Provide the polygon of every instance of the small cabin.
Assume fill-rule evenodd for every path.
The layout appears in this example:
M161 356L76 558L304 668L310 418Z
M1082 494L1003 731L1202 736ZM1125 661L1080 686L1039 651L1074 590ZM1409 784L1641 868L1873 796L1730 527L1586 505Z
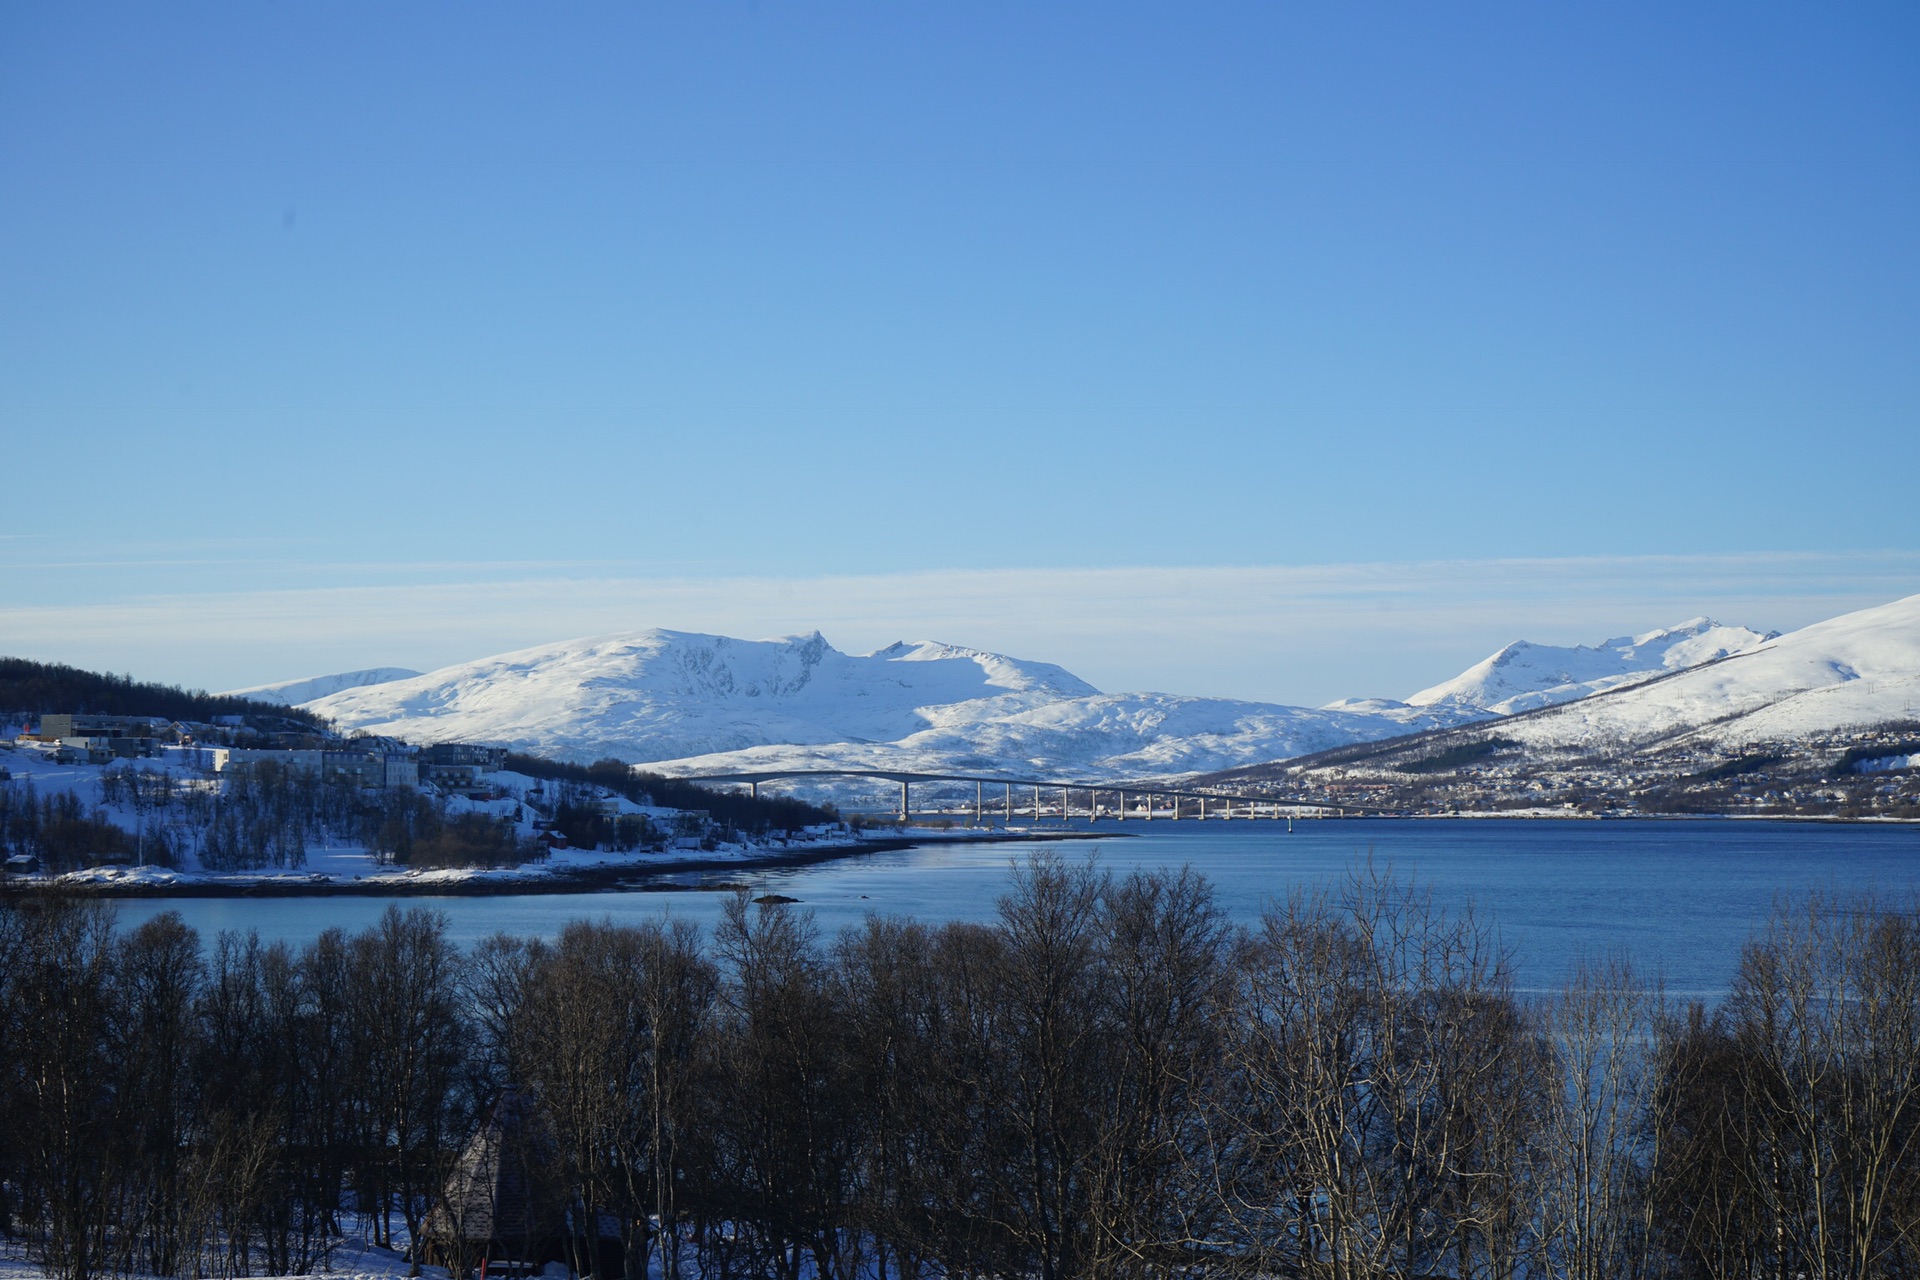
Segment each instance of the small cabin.
M481 1273L530 1273L553 1261L606 1278L621 1276L623 1258L617 1223L601 1214L590 1239L579 1238L580 1206L567 1204L558 1184L553 1147L527 1098L511 1090L503 1094L466 1144L437 1201L424 1220L416 1261L447 1268L452 1278Z

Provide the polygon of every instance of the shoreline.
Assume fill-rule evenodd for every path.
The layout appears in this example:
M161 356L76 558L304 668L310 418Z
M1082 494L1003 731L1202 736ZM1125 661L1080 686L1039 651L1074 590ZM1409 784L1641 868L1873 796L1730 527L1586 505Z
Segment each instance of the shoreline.
M668 864L599 864L548 871L497 871L443 879L400 875L342 880L329 877L305 878L295 871L258 879L159 881L0 881L0 899L53 895L124 899L212 899L322 897L477 897L609 893L710 891L714 886L664 882L666 877L705 873L750 872L811 865L870 854L945 843L1046 844L1130 833L1063 830L1019 833L987 832L964 836L892 836L802 850L771 851L746 857L677 859Z
M41 879L0 878L0 900L55 894L115 899L202 899L368 897L414 898L560 895L564 894L705 892L719 885L676 883L673 878L691 875L720 875L809 866L871 854L947 844L1037 844L1136 837L1146 831L1090 827L1016 832L994 831L887 836L796 850L769 851L745 856L677 858L667 862L600 863L559 869L477 871L468 875L446 875L433 871L341 879L318 873L283 872L251 879L100 880L65 882ZM1878 816L1850 817L1804 814L1622 814L1464 811L1438 814L1350 813L1333 818L1298 818L1309 826L1318 821L1355 822L1491 821L1605 823L1660 822L1772 822L1841 826L1917 826L1920 820ZM1277 819L1260 819L1257 824L1270 827Z

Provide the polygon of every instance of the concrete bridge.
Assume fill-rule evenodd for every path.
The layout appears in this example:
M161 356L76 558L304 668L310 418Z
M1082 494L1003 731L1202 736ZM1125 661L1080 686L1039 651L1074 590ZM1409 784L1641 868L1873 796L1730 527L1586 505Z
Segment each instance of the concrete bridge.
M795 769L676 775L687 782L744 784L757 799L761 783L832 779L865 779L895 783L899 789L898 815L905 821L912 813L912 788L917 784L974 784L973 818L980 823L989 811L987 787L1002 789L993 806L1010 823L1017 812L1031 813L1036 821L1052 812L1067 820L1083 815L1087 820L1140 818L1146 820L1282 818L1305 810L1319 816L1343 814L1339 806L1272 796L1256 796L1215 790L968 774L856 769ZM1023 799L1031 802L1016 805L1016 788ZM952 808L922 812L952 813Z

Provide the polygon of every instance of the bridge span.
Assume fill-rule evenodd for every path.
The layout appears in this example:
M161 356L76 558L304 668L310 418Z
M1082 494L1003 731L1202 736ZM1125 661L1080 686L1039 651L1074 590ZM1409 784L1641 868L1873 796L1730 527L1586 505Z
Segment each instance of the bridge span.
M1149 820L1282 818L1304 813L1314 816L1342 815L1340 806L1275 796L1164 786L1025 778L997 775L852 768L846 769L795 769L685 774L675 776L690 782L743 784L757 799L761 783L823 779L865 779L896 783L900 789L897 812L903 821L912 815L912 788L917 784L974 784L973 818L980 823L989 811L986 787L1003 789L994 806L1010 823L1017 813L1031 814L1035 820L1054 813L1066 821L1082 815L1086 820L1139 818ZM950 816L953 808L921 810ZM1016 804L1016 789L1020 790L1022 803Z

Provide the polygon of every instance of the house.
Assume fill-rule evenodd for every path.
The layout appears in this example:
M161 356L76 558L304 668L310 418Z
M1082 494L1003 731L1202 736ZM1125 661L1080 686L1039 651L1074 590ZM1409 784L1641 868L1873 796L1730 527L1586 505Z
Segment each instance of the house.
M326 776L353 782L369 788L413 787L418 785L417 767L412 757L406 753L374 747L357 746L344 749L328 749L323 752L323 768Z
M85 737L114 738L149 738L168 722L147 717L95 715L61 713L43 715L40 719L38 737L43 741L55 741L66 738Z
M425 1217L414 1261L447 1268L452 1276L463 1277L491 1260L530 1268L558 1260L600 1276L619 1276L624 1272L618 1222L598 1213L591 1240L578 1230L586 1217L577 1201L569 1205L560 1192L553 1145L530 1101L511 1089L499 1098L463 1149L436 1202Z
M264 763L276 764L284 768L320 773L325 765L325 752L318 750L281 750L257 748L215 747L207 750L215 773L225 773L233 769L252 767Z
M78 735L62 737L57 740L61 747L74 753L75 757L96 764L104 764L116 759L128 759L153 753L153 739L116 736Z
M479 786L482 774L502 769L506 753L503 748L464 743L439 743L422 748L417 757L420 778L424 781L454 789L467 789Z

